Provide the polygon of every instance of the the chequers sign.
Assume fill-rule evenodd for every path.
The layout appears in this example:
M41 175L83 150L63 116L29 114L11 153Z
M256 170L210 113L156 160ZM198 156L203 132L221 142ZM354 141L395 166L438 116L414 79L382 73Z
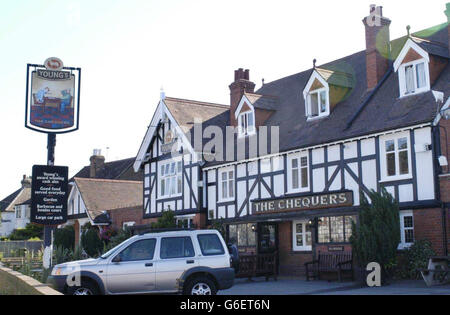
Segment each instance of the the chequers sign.
M256 215L258 214L262 214L278 212L284 212L302 210L306 210L341 207L353 205L353 191L343 191L339 192L321 194L317 194L306 196L291 197L266 200L256 200L252 202L252 213Z

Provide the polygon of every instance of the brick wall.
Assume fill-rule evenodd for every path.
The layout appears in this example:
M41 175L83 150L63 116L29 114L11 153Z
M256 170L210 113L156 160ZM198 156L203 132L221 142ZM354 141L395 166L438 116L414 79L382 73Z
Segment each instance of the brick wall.
M134 221L136 225L150 224L151 220L149 219L143 219L143 209L140 207L134 207L136 208L131 208L114 210L108 211L111 219L113 228L118 229L122 228L124 222L129 222Z
M422 209L414 211L414 234L415 240L421 240L428 239L432 244L432 246L437 255L444 255L443 244L443 237L442 214L442 208L434 208L432 209Z
M313 260L312 252L294 252L292 249L292 222L283 222L278 225L279 243L279 263L280 267L279 269L281 275L300 276L304 276L305 272L304 263Z

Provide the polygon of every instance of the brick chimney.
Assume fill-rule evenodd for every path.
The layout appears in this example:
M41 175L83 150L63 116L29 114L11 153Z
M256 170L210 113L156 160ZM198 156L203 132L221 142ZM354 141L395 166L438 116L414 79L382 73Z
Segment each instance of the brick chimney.
M21 182L22 188L30 188L31 186L31 178L26 176L27 175L23 175L23 178Z
M391 21L387 18L383 17L382 6L370 5L370 15L363 19L363 22L365 26L366 48L366 65L367 89L370 90L374 88L389 69L390 60L390 35L389 28Z
M235 75L234 82L229 86L230 90L230 125L237 127L237 122L235 118L235 112L244 92L252 93L254 92L255 84L249 80L249 70L247 69L245 70L241 68L235 71Z
M450 3L449 1L446 5L446 11L444 11L447 17L447 26L448 38L449 54L450 56Z
M98 174L98 172L104 169L105 157L101 155L101 150L99 149L94 149L93 154L90 158L90 178L96 178Z

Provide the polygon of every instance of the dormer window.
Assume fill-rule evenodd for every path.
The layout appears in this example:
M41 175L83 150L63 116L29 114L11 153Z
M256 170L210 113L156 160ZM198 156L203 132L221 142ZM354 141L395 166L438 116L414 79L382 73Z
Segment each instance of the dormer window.
M256 132L255 124L254 113L253 111L248 111L239 114L238 119L239 132L239 136L245 136L253 134Z
M421 60L422 61L417 61L403 65L400 69L402 75L400 77L404 76L403 80L400 78L400 84L403 85L403 92L402 96L406 96L411 94L415 94L427 91L429 86L428 79L428 74L426 70L426 65L425 61Z
M328 93L326 89L322 88L308 93L307 104L307 115L309 119L323 116L327 116L329 113L329 106Z
M394 69L398 74L400 97L404 97L429 91L431 87L430 78L430 72L429 68L430 58L429 54L411 38L409 38L394 63Z

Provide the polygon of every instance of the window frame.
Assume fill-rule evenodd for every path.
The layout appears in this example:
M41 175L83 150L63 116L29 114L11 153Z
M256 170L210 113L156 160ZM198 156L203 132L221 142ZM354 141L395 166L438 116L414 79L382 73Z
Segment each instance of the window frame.
M406 132L404 132L382 136L380 138L380 160L381 178L380 182L384 182L401 180L408 179L412 178L412 154L410 134L407 130ZM395 171L395 175L388 175L388 163L387 159L386 142L394 141ZM399 153L402 151L407 151L408 155L408 174L400 174L400 164ZM398 140L406 137L407 145L407 149L399 150L398 147Z
M239 137L243 137L252 135L256 134L256 132L255 111L249 110L244 112L240 112L238 116L238 133ZM251 126L248 123L248 118L249 114L253 116L253 125ZM244 130L242 126L242 121L246 116L246 118L245 122L247 122L247 123ZM252 126L251 130L250 129Z
M197 234L197 239L198 245L203 256L222 256L226 254L225 249L221 240L216 233L205 233L201 234ZM215 236L217 239L221 247L222 251L219 253L205 253L205 252L201 245L200 238L203 236Z
M414 244L415 239L414 226L414 217L413 212L414 211L410 210L399 211L400 225L400 236L401 234L400 242L398 246L399 251L400 250L409 248L410 246ZM413 232L413 242L406 242L405 237L405 231L408 230L412 230ZM404 218L409 216L412 217L412 227L405 227L404 224Z
M310 165L309 152L301 152L301 153L289 155L287 159L287 177L288 193L310 192ZM297 167L298 171L298 187L294 189L293 182L293 173L292 160L296 160L298 161ZM301 169L306 168L307 169L306 173L307 179L307 186L303 188L301 184L302 182ZM307 166L302 168L301 163L302 158L306 158L307 162Z
M191 258L196 256L196 252L193 240L192 240L191 236L186 235L184 236L174 236L162 237L160 238L159 247L159 256L160 260L182 259ZM189 239L191 243L192 247L193 255L189 256L183 255L185 256L177 257L166 257L164 258L161 256L162 252L163 241L166 239L181 239L179 238L185 239Z
M330 112L329 95L329 88L327 87L323 87L321 88L309 91L306 95L306 113L307 119L308 121L318 119L329 116ZM311 95L313 94L317 94L318 100L317 106L318 106L317 110L318 114L316 116L312 116L312 110ZM322 92L324 92L326 97L325 111L323 113L321 110L322 101L321 103L321 97L320 97Z
M312 236L313 231L310 231L311 235L311 245L309 245L297 246L296 241L297 243L296 237L301 234L296 232L296 228L297 224L301 224L303 225L302 229L302 236L303 244L306 244L306 235L308 223L308 221L300 220L295 220L297 221L292 221L292 250L294 251L303 252L307 252L312 251L312 240L313 234Z
M429 62L424 58L414 60L403 64L399 67L399 81L400 97L405 97L422 93L426 92L430 90L430 83ZM413 67L413 74L414 90L408 93L406 83L407 85L406 69L411 66ZM424 64L424 70L425 82L424 87L418 88L418 83L417 68L419 64Z
M236 197L236 191L235 187L236 179L236 175L234 169L235 168L224 168L218 172L219 198L219 202L224 202L233 201ZM224 198L223 191L223 183L226 182L226 187L227 193L225 197ZM229 196L230 188L230 181L232 181L233 196ZM233 172L233 179L230 180L229 174ZM227 174L227 176L225 180L223 178L223 174Z
M121 261L121 263L128 263L144 261L154 261L157 248L158 242L157 238L145 238L143 239L139 239L129 244L120 250L112 259L113 260L117 257L118 257L126 250L133 245L139 242L155 240L155 246L153 251L153 255L151 259L146 259L126 260Z
M164 199L178 197L182 195L183 191L183 166L184 168L183 162L181 159L171 160L167 162L158 163L157 173L158 171L158 199ZM176 180L175 181L175 191L176 192L172 193L172 179ZM178 192L178 181L179 177L181 181L181 186ZM163 192L163 186L162 182L164 179L164 195ZM174 170L172 173L171 168L174 164ZM179 165L181 165L181 170L179 170ZM169 184L167 184L166 180L169 180ZM168 187L169 191L167 193L166 190ZM168 170L166 169L168 164Z

